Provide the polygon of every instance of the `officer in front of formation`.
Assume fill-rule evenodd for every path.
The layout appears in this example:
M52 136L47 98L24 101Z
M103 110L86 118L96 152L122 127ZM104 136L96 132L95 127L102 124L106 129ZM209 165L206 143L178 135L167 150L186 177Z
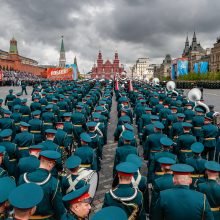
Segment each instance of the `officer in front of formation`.
M12 110L13 104L13 100L17 97L13 94L13 90L11 89L10 88L9 93L6 97L5 100L5 106L8 106L8 108L11 112Z
M190 176L194 169L190 165L184 164L175 164L171 166L171 171L172 169L174 175L173 182L175 186L174 188L164 190L160 192L160 195L153 210L152 220L158 220L167 219L172 220L199 219L214 220L213 215L210 208L209 202L205 194L200 193L189 189L189 185L193 182Z

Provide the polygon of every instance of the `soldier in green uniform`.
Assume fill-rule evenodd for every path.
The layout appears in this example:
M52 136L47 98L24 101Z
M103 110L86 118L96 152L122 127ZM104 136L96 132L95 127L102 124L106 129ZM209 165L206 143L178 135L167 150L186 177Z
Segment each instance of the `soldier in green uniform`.
M91 201L89 192L89 185L85 185L87 186L81 187L81 188L71 192L63 197L63 201L69 205L69 209L67 213L64 214L61 218L61 220L76 220L78 219L85 220L88 216L91 209L91 204L90 206Z
M17 173L17 164L18 154L16 144L11 141L12 139L12 130L10 129L5 129L0 132L0 137L2 138L2 142L0 142L0 146L4 146L8 155L9 159L9 164L8 162L7 170L10 176L12 176L16 177Z
M35 213L36 209L36 205L38 205L42 200L44 195L43 191L39 185L32 183L25 183L12 190L10 194L9 195L8 199L10 203L14 208L13 210L13 214L12 218L8 218L8 219L19 220L17 219L27 220L32 219L32 215Z
M8 172L5 170L5 167L3 167L3 164L5 156L6 151L5 147L1 146L0 147L0 178L8 176Z
M192 132L193 130L193 135L196 136L198 142L200 140L202 133L202 127L204 124L204 112L201 108L197 107L196 109L195 107L196 115L193 117L192 122L193 128Z
M64 195L70 193L70 192L78 189L82 187L87 184L84 180L80 179L79 178L78 171L80 167L81 163L82 160L77 156L71 156L66 160L65 165L65 166L68 170L69 171L67 175L62 178L61 185L62 190L63 194Z
M127 220L127 216L124 210L118 207L113 206L109 206L109 207L102 208L101 210L97 212L92 216L91 220L110 220L114 219L119 220Z
M13 101L16 97L13 93L13 90L11 89L10 88L9 93L6 97L5 100L5 106L8 106L8 108L11 112L12 111Z
M41 145L33 145L29 147L29 155L28 157L24 157L19 160L17 167L17 175L18 177L22 175L27 172L32 172L39 168L40 162L38 158L39 158L40 153L43 148L43 146Z
M206 173L208 177L208 179L206 182L198 184L198 191L205 194L209 203L215 220L216 220L220 219L220 185L219 180L220 164L216 162L212 161L209 161L205 163Z
M34 136L34 143L37 144L41 142L42 142L43 138L43 121L40 119L41 115L41 111L39 110L37 110L33 112L32 111L33 119L29 120L28 124L30 124L30 134L31 132Z
M195 111L193 111L192 106L192 104L190 103L186 103L185 108L186 108L183 113L185 114L185 121L189 123L192 123L192 120L195 115Z
M33 101L30 106L30 108L32 112L38 110L42 111L40 110L42 110L41 103L39 102L40 96L35 96L33 99Z
M48 150L44 150L46 151L41 151L40 156L40 164L39 168L34 171L30 173L25 173L21 176L19 180L19 184L26 183L36 183L41 186L44 192L44 196L42 201L37 205L37 208L33 219L42 219L51 220L53 219L60 220L62 215L65 213L65 209L62 200L62 196L61 196L59 180L52 176L51 172L55 165L57 159L60 159L61 155L59 152Z
M0 99L0 118L3 118L4 116L4 108L2 107L3 101L3 99Z
M53 129L55 124L57 121L53 112L52 113L53 105L50 104L45 107L46 110L47 111L42 114L43 128L44 131L48 129Z
M21 92L22 96L24 91L27 96L27 93L26 86L27 88L27 86L25 82L22 82L21 84L22 90Z
M11 115L11 119L12 119L14 120L15 132L18 133L20 132L20 123L22 120L22 114L20 112L20 105L15 105L13 108L13 113Z
M138 154L137 148L131 145L131 142L134 138L134 133L130 131L126 131L122 132L122 137L124 141L124 144L121 146L116 148L116 151L114 161L113 172L113 176L115 176L116 168L116 167L119 163L124 162L126 161L126 157L130 154Z
M24 99L21 101L20 112L22 115L22 121L27 122L30 120L31 112L30 108L31 107L27 106L27 99Z
M156 202L159 197L161 191L168 189L174 188L173 177L171 169L170 170L171 165L175 164L176 162L175 160L169 157L159 157L157 161L160 165L161 169L164 174L160 177L154 180L152 186L152 193L150 209L150 215L152 215L152 213L153 209L156 204Z
M176 114L177 118L177 121L171 125L171 129L169 131L169 137L173 139L175 141L178 137L179 136L183 133L182 122L184 122L185 115L182 113L178 113Z
M204 176L205 174L205 164L207 161L201 157L201 153L202 153L204 149L204 145L203 144L199 142L196 142L191 145L191 149L193 154L191 157L187 158L186 159L186 164L191 165L194 169L194 171L191 176L192 178L192 182L191 187L192 189L196 189L198 184L206 181L205 180Z
M216 140L219 134L219 128L215 125L212 124L212 119L206 116L204 118L204 124L202 127L201 135L200 137L200 141L202 142L204 146L204 150L202 154L203 158L206 159L210 160L214 160L215 153L216 149L217 142Z
M10 118L12 113L12 112L8 110L4 110L4 117L2 118L0 118L0 130L9 129L11 129L13 132L13 136L15 133L15 129L14 120Z
M200 219L213 220L213 215L211 211L209 203L205 195L199 192L194 191L189 189L189 185L191 184L192 180L190 174L195 170L190 165L184 164L175 164L170 167L173 172L174 176L173 180L175 187L173 188L164 190L160 192L160 195L153 210L152 220L158 220L167 219L171 220Z
M132 163L128 162L124 162L117 165L116 169L118 173L119 182L118 186L114 189L112 189L108 192L105 195L104 201L102 207L115 206L122 208L126 213L128 218L129 217L132 219L146 219L146 216L145 211L143 207L143 196L141 192L136 188L132 187L131 183L133 175L138 169L138 167Z
M191 157L192 155L191 145L196 142L196 137L191 134L191 132L192 124L185 122L182 123L183 130L183 134L179 136L177 140L177 144L175 148L174 149L174 153L178 155L178 159L180 162L181 163L185 163L186 158Z
M24 157L29 155L29 147L34 144L34 135L29 132L28 130L30 126L28 123L24 122L20 122L20 127L21 133L16 134L14 141L14 142L17 146L18 152L18 156L19 158Z
M97 171L99 170L98 168L97 155L96 153L90 145L90 144L92 140L90 136L86 133L85 132L80 134L80 145L76 149L74 153L74 155L80 157L81 159L81 167L86 167L84 168L92 169Z
M0 220L5 220L7 217L9 213L10 207L10 205L8 201L8 197L12 190L14 190L16 188L16 184L14 179L10 177L2 177L4 178L0 178Z

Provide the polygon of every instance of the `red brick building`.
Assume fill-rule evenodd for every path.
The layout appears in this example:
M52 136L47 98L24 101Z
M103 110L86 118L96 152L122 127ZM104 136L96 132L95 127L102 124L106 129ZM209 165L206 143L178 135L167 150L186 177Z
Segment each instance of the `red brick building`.
M17 43L17 42L13 37L10 41L10 47L9 52L8 52L1 50L0 51L0 69L4 69L11 70L27 72L35 74L41 76L45 72L45 68L40 67L38 66L38 62L32 59L21 56L18 54Z
M104 63L103 60L101 51L99 51L97 62L97 64L94 64L91 74L91 78L102 79L114 79L115 74L117 73L120 75L124 70L124 68L122 64L120 66L120 61L119 59L118 54L116 51L115 54L114 59L112 63L108 60Z

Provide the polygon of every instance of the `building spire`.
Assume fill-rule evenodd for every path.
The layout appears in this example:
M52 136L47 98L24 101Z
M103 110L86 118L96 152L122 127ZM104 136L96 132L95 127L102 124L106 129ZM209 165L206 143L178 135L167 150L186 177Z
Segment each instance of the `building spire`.
M61 43L60 55L59 62L59 67L60 67L64 68L66 64L65 52L64 45L63 36L60 37L62 38Z
M193 38L193 42L196 42L197 40L196 36L196 32L194 30Z
M64 45L63 36L61 36L62 40L61 41L61 47L60 52L65 52Z

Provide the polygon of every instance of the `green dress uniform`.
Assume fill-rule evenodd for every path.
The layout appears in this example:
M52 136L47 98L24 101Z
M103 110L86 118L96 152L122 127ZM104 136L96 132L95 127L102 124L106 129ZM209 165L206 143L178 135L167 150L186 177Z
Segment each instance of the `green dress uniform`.
M54 127L54 125L57 121L54 114L51 110L53 107L54 106L50 104L45 107L45 108L47 111L42 114L43 128L44 131L48 129L53 129Z
M4 117L2 118L0 118L0 130L9 129L10 129L13 131L13 135L15 133L15 129L14 120L10 118L11 112L8 110L4 110ZM7 113L7 117L6 115Z
M14 111L11 115L11 119L12 119L14 120L15 132L18 133L20 132L20 123L22 120L22 115L19 111L20 109L20 105L16 105L15 107L14 105Z
M185 117L185 121L189 123L192 123L192 121L195 115L195 111L194 111L191 109L187 109L184 111Z
M195 115L197 116L194 116L192 122L193 128L192 132L193 130L193 135L196 136L197 140L199 141L202 135L202 127L204 124L204 116L199 115ZM196 109L196 111L200 111L199 109ZM203 111L201 109L202 113Z
M20 112L22 115L22 121L27 122L30 120L31 112L30 107L26 105L27 99L23 99L22 101L22 105L20 107Z
M198 191L205 194L207 196L207 200L208 200L215 220L216 220L220 219L220 187L219 180L209 179L207 181L198 185ZM212 161L210 161L205 164L205 168L213 172L220 172L220 164L216 162Z
M172 220L199 219L213 220L213 215L212 215L209 203L205 195L199 192L194 191L189 189L189 186L185 185L175 185L174 188L164 190L160 192L160 195L153 210L152 219L155 220L160 220L164 219L168 220ZM177 174L185 173L189 173L193 172L193 167L185 164L175 164L171 166L171 170Z
M8 137L12 135L12 130L10 129L6 129L2 131L1 130L0 137L4 138L2 139L4 140L0 143L0 147L1 146L5 147L5 149L8 155L8 161L9 159L7 166L7 170L10 176L12 176L16 177L17 166L17 162L18 154L16 144L12 143L11 141L5 140L3 139L6 137Z
M169 131L169 137L173 139L174 139L174 141L183 133L183 129L182 124L183 120L181 120L185 118L185 115L181 113L177 113L177 119L178 121L172 124L171 129Z
M73 148L73 141L76 140L76 135L75 130L71 121L64 121L64 129L63 129L67 134L67 138L68 146L70 146L70 152L72 152ZM66 114L68 113L64 113L64 115ZM71 113L70 114L71 116Z
M26 91L27 84L24 82L22 82L21 84L22 90L21 92L22 96L24 91L27 96L27 89Z
M30 173L26 173L20 177L19 181L19 185L23 183L36 183L42 187L44 194L44 196L42 200L37 206L37 207L35 214L34 213L35 219L41 219L43 218L39 216L44 216L43 220L44 219L49 220L55 220L53 219L59 220L64 213L65 213L65 209L62 200L62 198L60 190L60 184L58 180L52 176L50 172L45 169L39 168L34 171ZM54 151L50 151L46 150L41 152L40 155L51 160L51 159L56 160L61 156L59 152Z
M42 110L41 104L38 100L34 100L34 102L32 102L30 106L31 112L38 110L42 111L40 110ZM39 97L34 97L37 98L41 98Z
M23 131L23 132L16 134L14 141L14 142L17 146L18 152L18 156L19 158L27 156L29 156L29 148L33 143L34 145L34 135L27 131ZM20 122L21 126L25 126L29 127L30 125L24 122Z
M9 90L9 94L6 96L5 101L5 106L8 106L8 108L11 112L13 105L13 100L17 97L13 94L13 90Z

